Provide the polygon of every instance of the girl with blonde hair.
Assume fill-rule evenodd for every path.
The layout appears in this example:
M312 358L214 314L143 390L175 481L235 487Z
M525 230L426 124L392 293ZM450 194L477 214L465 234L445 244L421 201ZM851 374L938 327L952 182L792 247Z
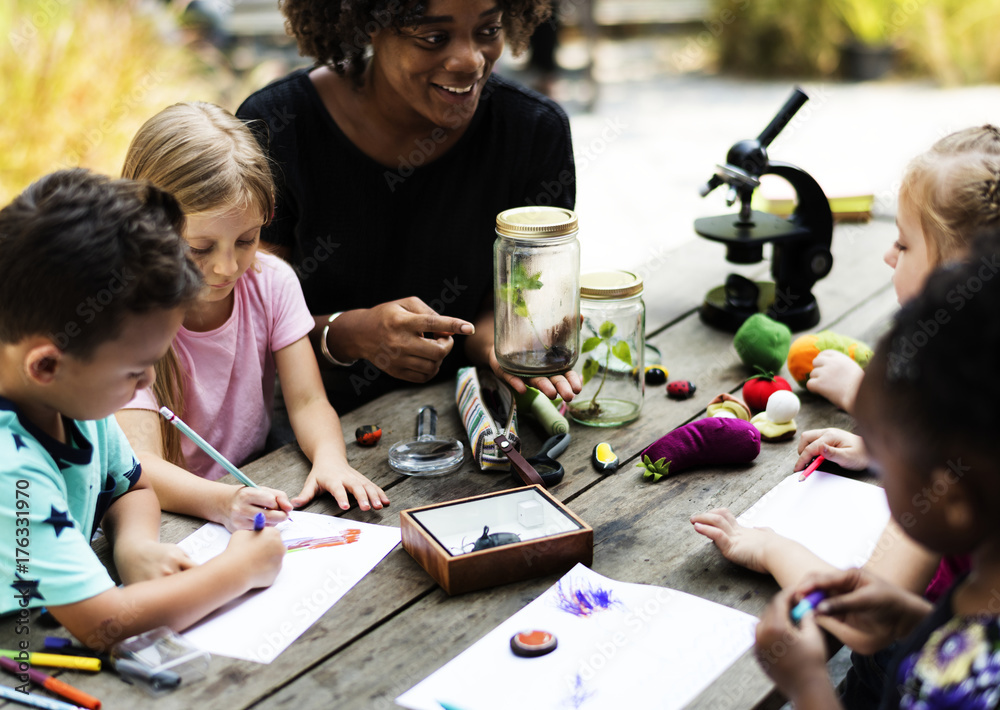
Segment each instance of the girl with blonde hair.
M987 125L958 131L936 142L929 150L912 160L904 173L897 217L898 237L883 258L893 269L892 279L900 305L906 305L922 292L927 278L938 265L967 258L971 239L982 230L1000 228L1000 129ZM692 516L691 521L696 531L710 538L727 559L759 572L771 574L784 589L795 585L812 572L829 572L832 567L801 545L766 528L749 528L740 524L728 509L718 509ZM898 523L890 520L864 568L903 588L935 600L971 565L967 556L942 556L914 542ZM862 633L841 634L842 626L828 629L856 652L852 655L853 665L844 686L845 697L855 709L876 708L890 651L878 648ZM802 470L817 455L848 470L863 470L869 465L869 455L861 436L839 429L829 428L803 432L794 471ZM819 355L807 387L850 411L864 373L849 357L835 358L827 350ZM822 356L826 356L822 386L813 386ZM850 395L847 407L831 395Z
M897 222L899 237L885 254L884 260L893 270L893 283L901 306L920 292L929 273L939 264L960 258L967 252L969 236L979 229L1000 223L1000 194L996 191L1000 172L1000 130L991 124L955 132L939 140L928 150L912 160L905 171L899 194ZM841 353L829 349L817 356L807 387L812 392L820 395L850 413L864 372L854 361Z
M380 509L389 502L384 492L348 464L340 420L326 398L308 335L314 325L292 268L277 257L258 251L260 230L273 216L275 197L269 163L245 124L216 105L194 102L170 106L144 123L129 147L122 176L151 182L176 196L187 217L184 236L207 286L187 315L167 357L157 365L157 381L152 389L141 390L117 417L165 509L222 523L231 530L252 527L255 515L263 510L269 525L285 520L289 511L310 501L320 489L330 491L342 509L349 508L348 493L353 494L362 510ZM160 406L169 407L238 466L262 452L270 426L276 373L279 379L294 433L312 468L300 494L289 500L283 491L229 486L217 482L226 472L186 438L182 439L157 413Z

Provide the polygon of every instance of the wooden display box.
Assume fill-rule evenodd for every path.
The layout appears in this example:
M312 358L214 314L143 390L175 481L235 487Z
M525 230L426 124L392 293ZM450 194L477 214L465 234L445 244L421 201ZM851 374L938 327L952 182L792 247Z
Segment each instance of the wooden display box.
M593 560L593 530L540 486L535 485L402 511L400 515L403 547L434 579L450 595L457 594L566 571L579 562L589 566ZM515 533L521 541L473 551L475 543L483 534L484 527L488 527L490 534Z

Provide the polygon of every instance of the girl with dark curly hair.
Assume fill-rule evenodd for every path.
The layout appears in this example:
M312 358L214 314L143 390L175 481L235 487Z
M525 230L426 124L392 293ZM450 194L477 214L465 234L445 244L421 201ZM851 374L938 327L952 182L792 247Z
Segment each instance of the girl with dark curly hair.
M546 0L375 0L371 1L283 0L287 30L297 39L301 53L317 60L313 67L299 70L248 97L236 114L243 119L262 119L251 124L273 161L277 185L277 213L261 237L296 267L315 322L318 348L333 366L324 376L334 406L345 411L398 385L400 381L425 382L439 375L450 377L461 364L488 365L520 392L526 383L501 371L493 353L492 258L495 216L506 208L532 204L574 207L575 175L568 118L555 102L491 73L507 42L519 52L550 7ZM577 374L530 380L546 394L570 400L581 388Z

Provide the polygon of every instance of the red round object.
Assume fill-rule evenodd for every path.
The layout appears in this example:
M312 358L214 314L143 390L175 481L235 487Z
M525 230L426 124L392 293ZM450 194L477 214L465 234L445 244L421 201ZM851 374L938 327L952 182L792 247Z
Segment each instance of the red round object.
M357 428L355 434L356 440L360 445L367 446L374 446L379 442L382 434L381 428L376 425L364 425Z
M692 383L688 381L675 381L667 384L667 395L672 398L677 399L685 399L689 398L695 394L697 387Z
M780 376L767 377L763 376L758 376L747 381L743 386L742 397L747 406L754 412L764 411L770 396L775 392L781 390L793 391L790 383L784 378Z
M557 648L557 638L549 632L540 630L526 630L513 635L510 641L511 650L516 655L523 657L535 657L547 654Z

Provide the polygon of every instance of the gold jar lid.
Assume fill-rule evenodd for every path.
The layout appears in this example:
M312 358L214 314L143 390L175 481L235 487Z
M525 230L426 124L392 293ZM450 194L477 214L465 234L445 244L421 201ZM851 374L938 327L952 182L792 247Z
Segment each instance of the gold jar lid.
M565 208L546 206L526 206L509 209L502 212L496 217L496 232L502 236L524 238L540 238L569 236L578 231L578 218L574 211Z
M622 299L637 296L643 292L643 282L642 278L630 272L614 270L610 271L592 272L580 275L580 281L581 285L580 292L581 297L596 300L607 300Z

